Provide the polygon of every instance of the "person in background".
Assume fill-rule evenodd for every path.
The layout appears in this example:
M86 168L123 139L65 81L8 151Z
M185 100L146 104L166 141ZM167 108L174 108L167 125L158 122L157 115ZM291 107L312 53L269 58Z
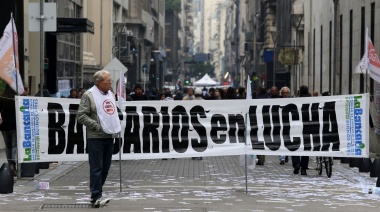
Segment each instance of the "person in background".
M167 90L164 95L165 97L164 101L174 101L173 97L172 99L172 94L170 90Z
M43 96L42 97L52 97L52 96L49 91L49 90L46 89L46 85L43 85L43 94L42 92ZM41 97L41 93L40 88L41 88L39 83L38 88L39 89L38 92L34 95L37 97Z
M314 91L313 94L314 98L316 96L320 96L319 95L318 91Z
M121 130L121 125L116 106L115 96L111 91L111 84L110 73L105 70L100 70L95 73L93 77L94 86L83 94L79 107L77 117L78 122L86 127L87 147L90 170L90 188L92 203L97 208L105 205L111 200L102 196L103 186L107 178L112 159L114 139Z
M152 89L149 96L149 100L158 100L159 99L158 92L156 88L152 88Z
M228 86L227 91L225 94L225 99L236 99L236 93L234 88L230 87L229 88Z
M259 87L257 93L256 98L259 99L264 99L268 97L268 95L266 89L262 87Z
M216 89L214 88L210 88L208 92L208 98L205 100L216 100L216 96L215 95Z
M81 99L82 96L85 91L85 89L84 88L80 88L79 87L78 92L77 98L80 99Z
M275 86L273 86L270 90L270 98L280 98L278 90L279 89Z
M195 98L194 93L194 92L193 88L188 88L188 90L187 94L185 94L182 100L191 100Z
M237 99L246 99L246 89L244 87L240 87L238 90L238 94Z
M160 101L165 101L165 97L166 98L164 93L163 92L160 96Z
M259 86L258 91L257 99L264 99L268 98L268 94L265 88L264 87L260 87ZM263 155L257 155L257 157L258 161L257 161L256 165L264 165L265 161L265 156Z
M70 95L66 98L77 98L77 90L75 89L71 89L70 91Z
M287 87L285 86L281 88L280 92L281 98L290 98L290 89ZM280 164L281 165L283 165L288 162L288 156L282 155L279 156Z
M272 86L269 92L269 94L270 94L268 98L280 98L279 94L278 89L276 86ZM257 155L258 161L257 160L257 165L264 165L265 161L265 155ZM281 165L281 160L280 163Z
M215 99L218 100L224 99L224 90L222 88L218 88L216 89L215 90Z
M134 87L134 94L131 94L130 96L133 100L134 101L144 101L148 100L148 97L144 94L143 93L142 88L140 84L136 84Z
M193 100L204 100L202 96L203 96L202 89L198 87L196 89L195 87L194 94L195 98L194 96ZM201 160L204 158L200 157L192 157L193 160Z
M301 175L307 175L306 169L308 168L309 158L309 156L292 156L292 162L294 170L293 171L294 174L298 174L301 167ZM307 86L303 85L302 85L299 90L300 92L300 96L298 97L309 97L309 91ZM308 126L303 126L306 127Z
M209 95L208 91L206 87L205 86L202 90L202 98L206 100L208 99L208 95Z
M182 100L183 98L182 92L179 90L177 90L175 96L174 95L174 100Z

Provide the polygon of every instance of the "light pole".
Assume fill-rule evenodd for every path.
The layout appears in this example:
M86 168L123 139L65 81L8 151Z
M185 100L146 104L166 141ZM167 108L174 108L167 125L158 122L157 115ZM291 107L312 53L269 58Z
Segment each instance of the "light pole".
M336 74L336 67L337 57L336 48L337 50L338 32L337 24L338 18L338 12L339 0L333 0L334 6L334 27L333 25L334 29L334 33L333 38L334 36L333 53L333 78L332 76L333 84L333 95L336 95L336 78L335 80Z
M236 75L238 75L240 71L239 56L240 39L239 35L239 20L240 4L240 0L235 0L236 8L236 15L235 20L236 18L235 35L236 39L235 44L236 50L235 54L236 70ZM234 85L235 87L237 86L235 85ZM238 80L240 81L240 79ZM242 82L238 82L240 83ZM235 77L236 79L236 76Z
M273 80L272 87L275 86L276 78L276 55L277 41L278 31L271 31L272 39L274 43L273 58Z
M292 14L291 17L293 26L295 27L296 31L295 51L295 64L296 64L295 68L296 80L295 90L296 92L300 85L300 76L299 63L298 59L299 55L298 56L299 50L298 51L299 45L299 37L298 31L301 24L303 18L303 14Z
M264 84L262 79L263 73L261 73L260 63L259 59L260 53L264 45L264 43L262 42L256 42L255 44L256 48L255 57L255 69L257 69L256 74L258 76L260 76L260 83L263 88L264 86Z
M156 80L156 88L159 89L160 89L159 82L159 57L158 57L160 53L160 51L159 50L155 50L154 52L156 65L156 69L155 74L156 72L155 76Z
M144 80L143 78L144 87L143 85L144 91L145 93L146 89L146 85L145 87L146 81L146 74L148 70L147 66L145 65L144 64L142 69L143 71L143 76Z
M134 49L130 52L131 54L136 56L135 66L136 70L136 82L135 84L139 83L139 79L142 79L138 76L140 76L139 59L139 51L138 49ZM144 91L145 93L145 90Z
M240 55L239 62L239 63L242 68L241 70L242 70L241 72L239 81L241 86L244 87L246 86L243 84L241 84L246 82L244 78L246 78L247 74L246 73L246 69L244 65L245 57L245 55Z

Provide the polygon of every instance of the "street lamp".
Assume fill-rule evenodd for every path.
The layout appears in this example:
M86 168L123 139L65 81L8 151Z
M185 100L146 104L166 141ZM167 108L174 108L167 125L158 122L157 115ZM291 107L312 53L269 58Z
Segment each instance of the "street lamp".
M244 88L244 84L241 84L245 82L244 78L246 77L246 71L244 66L245 56L246 55L240 55L239 61L239 65L243 68L240 68L240 72L238 74L240 75L239 79L239 83L241 87L242 85Z
M136 60L134 64L135 64L136 74L136 84L139 83L139 79L141 79L140 76L139 60L139 50L135 49L134 49L129 53L136 57ZM144 93L145 91L145 81L144 83Z
M259 59L260 57L260 53L264 45L264 43L262 42L256 42L255 44L256 48L255 57L255 69L258 69L256 70L255 70L258 77L259 75L261 80L262 78L263 74L264 73L261 73L260 63ZM260 81L261 86L264 87L265 87L263 81L263 80ZM266 73L265 74L266 76Z
M157 50L154 51L156 66L156 72L155 70L156 74L155 73L156 80L156 88L159 89L160 89L159 80L159 55L161 51Z
M275 86L276 76L276 53L277 41L278 31L271 31L271 36L274 43L273 58L273 80L272 87Z
M333 78L332 76L333 84L333 95L335 95L337 94L336 90L336 79L335 79L337 72L336 68L337 58L337 52L338 34L337 22L339 13L338 15L339 0L333 0L334 6L334 22L333 26L334 30L333 37L334 37L333 42L334 42L333 47Z
M296 79L296 85L295 89L299 88L300 84L300 78L301 80L300 73L298 57L299 40L299 36L298 31L300 27L303 18L303 14L292 14L291 17L293 26L295 27L296 31L295 52L296 51L294 55L295 55L295 61L296 67L295 65Z

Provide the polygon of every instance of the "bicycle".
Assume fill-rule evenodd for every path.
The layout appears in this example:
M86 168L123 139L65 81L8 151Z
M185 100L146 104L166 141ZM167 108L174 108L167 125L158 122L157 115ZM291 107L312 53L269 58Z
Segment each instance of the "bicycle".
M332 173L332 169L333 161L331 157L321 157L317 156L316 159L317 165L316 170L317 170L319 175L323 174L322 173L323 168L323 164L324 164L327 176L329 177L327 178L331 178Z

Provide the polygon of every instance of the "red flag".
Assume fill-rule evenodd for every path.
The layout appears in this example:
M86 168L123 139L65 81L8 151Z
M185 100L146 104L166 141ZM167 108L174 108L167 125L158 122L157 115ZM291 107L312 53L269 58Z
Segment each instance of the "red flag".
M24 91L23 81L22 80L19 71L18 45L18 37L16 28L13 17L10 21L6 27L4 31L3 35L0 40L0 76L3 80L9 84L9 86L19 94L22 94Z
M357 66L356 65L355 73L361 73L365 74L367 73L363 70L367 70L369 72L371 79L372 77L375 81L380 82L380 61L378 55L370 38L368 35L368 28L366 28L366 49L364 54L361 60Z

